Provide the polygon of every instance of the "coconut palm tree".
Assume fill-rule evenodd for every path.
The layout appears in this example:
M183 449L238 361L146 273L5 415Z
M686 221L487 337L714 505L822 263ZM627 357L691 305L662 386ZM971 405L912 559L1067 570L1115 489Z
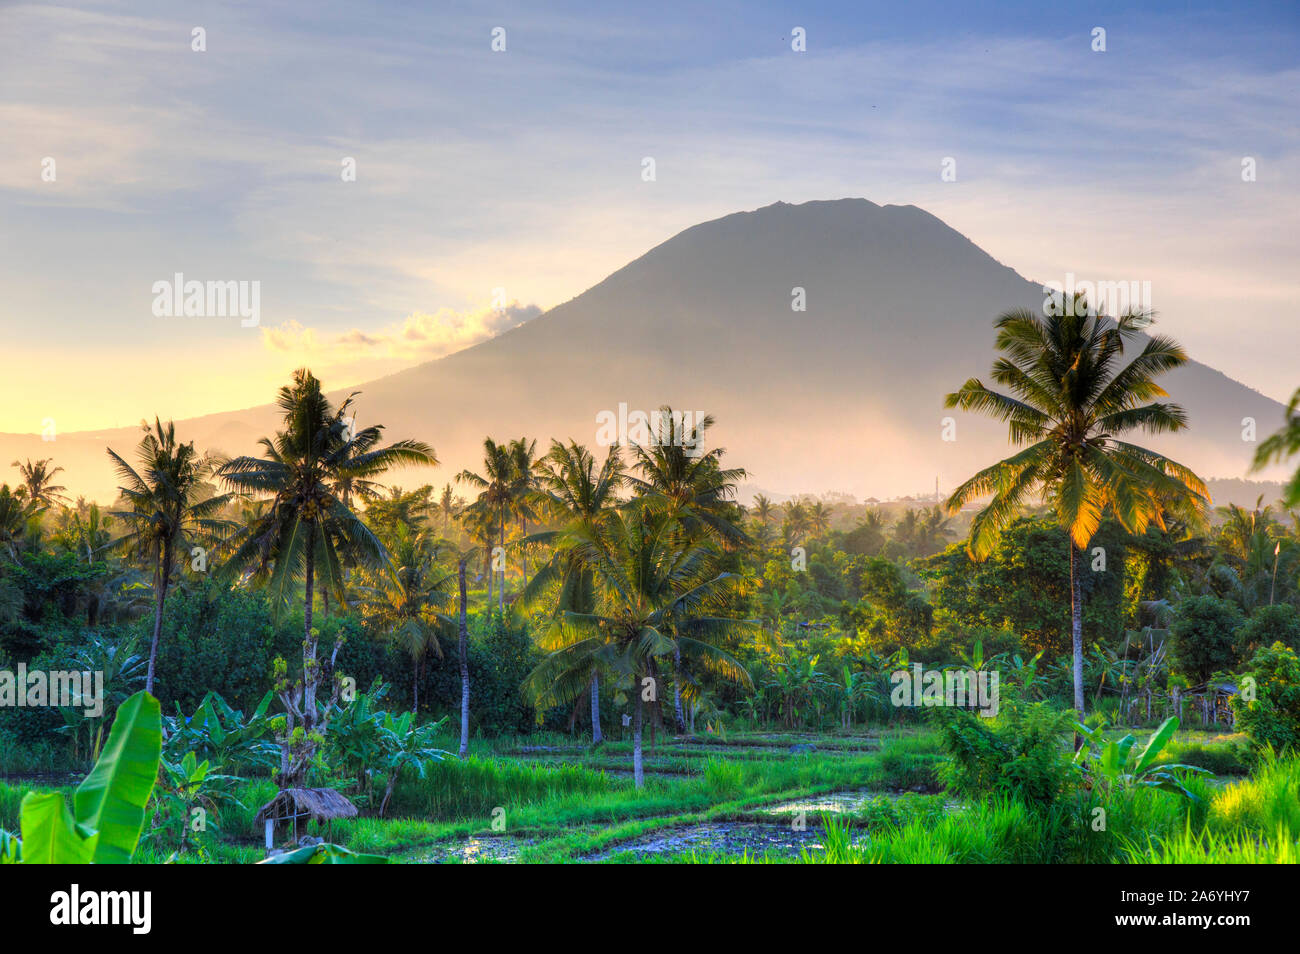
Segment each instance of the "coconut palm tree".
M110 448L106 450L122 483L118 490L131 509L109 512L109 516L119 519L128 530L114 543L152 572L155 616L144 691L152 693L166 597L177 563L178 552L197 537L218 540L229 533L233 525L217 516L233 495L213 493L209 479L213 472L213 460L196 452L193 442L178 443L173 422L163 425L157 418L152 429L146 428L136 452L138 470Z
M380 573L373 584L362 588L360 604L367 621L391 643L408 653L412 663L412 713L418 712L419 687L429 656L443 657L440 635L450 635L454 625L450 613L455 597L452 589L454 574L441 568L439 547L429 532L398 522L385 542L390 555L390 566Z
M27 533L28 524L43 508L29 498L21 487L17 493L11 492L9 484L2 484L0 488L0 554L6 555L12 560L17 560L20 546Z
M463 508L460 517L462 527L474 547L481 548L484 556L481 566L488 568L478 575L480 579L486 576L487 590L485 606L490 611L492 606L493 580L495 573L491 568L493 560L492 555L497 540L497 516L492 510L482 506L477 501Z
M458 613L457 618L458 646L458 660L461 679L461 687L459 757L463 759L468 755L469 723L470 680L468 664L467 585L467 563L475 551L472 549L458 553L457 564Z
M748 673L738 661L715 644L717 640L755 629L753 622L705 614L723 601L733 575L713 573L714 548L686 541L673 517L642 502L615 513L588 531L573 534L572 545L593 571L597 589L597 611L590 613L566 612L565 623L573 629L526 679L525 690L538 705L547 706L574 699L588 690L592 668L614 671L631 680L635 699L633 726L633 767L635 786L643 786L642 737L645 701L658 705L661 662L679 655L683 666L704 668L741 684L753 686Z
M451 523L459 514L464 505L463 501L455 495L451 484L446 483L436 505L437 513L441 516L443 523L443 536L449 536Z
M381 568L389 558L384 545L339 495L347 480L369 480L399 465L437 465L433 449L420 441L404 440L380 447L383 427L377 424L355 431L351 424L352 395L336 409L324 394L319 381L306 368L295 371L291 384L281 388L276 402L283 413L284 429L260 441L264 456L241 456L227 461L218 471L226 485L237 492L270 497L270 506L252 527L225 567L228 575L250 567L255 581L269 586L277 608L288 603L294 583L302 581L304 604L303 680L288 696L290 721L297 715L309 737L318 717L316 694L322 674L316 656L318 635L312 624L318 568L326 585L343 602L342 562L346 558L367 569ZM292 775L310 759L310 751L295 757Z
M669 406L660 409L661 439L650 445L633 445L634 471L627 474L626 483L646 503L669 514L682 531L697 539L710 536L725 545L735 547L746 542L738 508L734 503L738 482L748 477L746 470L720 466L725 448L704 449L705 436L714 423L712 416L704 416L687 428Z
M1297 389L1290 401L1285 414L1285 423L1281 429L1263 441L1258 448L1252 469L1258 470L1274 462L1281 462L1300 452L1300 389ZM1282 496L1283 506L1289 509L1300 506L1300 468L1284 486Z
M1208 496L1204 483L1190 469L1160 454L1120 439L1126 432L1167 433L1184 429L1187 417L1179 405L1151 400L1167 395L1154 378L1187 362L1183 349L1169 337L1151 336L1134 359L1121 367L1126 347L1150 321L1150 314L1129 312L1115 321L1091 311L1081 296L1070 303L1052 302L1042 315L1014 309L998 317L996 347L1003 354L993 363L992 378L1011 393L995 392L973 377L946 399L946 406L984 413L1009 424L1010 443L1024 449L974 475L954 491L946 505L951 514L968 502L992 493L992 499L973 519L968 547L972 558L983 559L1023 504L1045 498L1068 538L1071 581L1074 705L1082 716L1084 706L1082 613L1077 551L1086 548L1105 513L1110 511L1128 532L1141 535L1150 523L1163 527L1165 515L1191 516L1204 507Z
M497 443L491 438L485 438L483 471L482 475L465 469L457 476L457 480L479 489L478 498L467 508L476 512L480 519L490 518L499 536L500 546L504 552L507 522L515 507L518 490L516 466L517 459L510 445ZM504 612L505 568L502 564L499 598L501 611ZM490 545L485 566L488 573L496 572Z
M808 510L808 524L811 531L814 535L819 536L829 531L830 527L830 517L834 508L819 501L815 501Z
M67 501L61 494L67 487L52 484L53 478L65 469L61 467L49 467L52 462L50 458L33 461L29 458L25 462L13 461L11 465L19 470L22 481L22 487L28 499L45 507L50 507Z
M536 455L536 441L525 438L511 440L510 449L514 472L512 513L519 525L519 546L523 584L526 588L528 580L527 548L528 520L535 520L534 499L538 485L536 471L539 465Z
M770 499L764 495L758 493L755 497L750 510L753 516L758 520L760 524L766 526L771 522L775 515L776 509Z
M628 473L627 482L638 494L640 501L668 515L675 525L678 542L712 540L726 548L734 550L750 542L741 525L741 511L734 501L738 483L748 475L742 468L722 468L723 448L704 449L705 437L715 423L713 417L706 415L687 426L686 419L666 406L660 409L658 439L648 446L634 444L635 473ZM680 681L674 671L674 715L679 733L686 730L685 714L682 706Z
M929 556L946 547L949 539L956 535L949 527L951 519L940 506L922 508L914 530L913 542L917 556Z
M625 481L619 445L613 444L598 470L593 456L587 448L572 441L568 445L553 440L548 454L538 462L538 508L558 528L533 535L528 542L550 547L550 558L537 572L524 590L525 603L535 603L544 595L553 595L551 632L547 644L558 647L574 632L563 624L568 612L590 614L597 608L594 572L583 558L578 544L599 532L599 524L608 518L617 504L617 493ZM594 664L590 674L590 692L593 745L603 740L599 704L600 670Z
M803 539L810 527L807 507L801 502L797 500L786 501L783 507L783 530L787 546Z

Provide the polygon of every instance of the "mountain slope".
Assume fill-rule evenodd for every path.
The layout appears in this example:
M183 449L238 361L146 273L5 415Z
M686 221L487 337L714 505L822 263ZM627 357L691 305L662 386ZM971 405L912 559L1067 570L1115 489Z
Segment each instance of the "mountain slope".
M483 436L596 440L598 414L626 406L651 412L662 404L716 415L713 440L727 447L729 463L745 467L763 487L786 492L834 490L883 497L952 485L1006 452L1005 427L957 413L956 441L941 440L942 397L971 376L987 376L992 359L993 319L1008 307L1041 307L1043 289L999 263L937 218L913 206L878 206L860 198L790 205L782 203L696 225L651 250L576 298L490 341L360 386L359 421L384 423L390 437L417 437L433 443L445 465L420 479L447 480L461 468L476 463ZM1255 445L1241 440L1242 418L1255 417L1261 438L1281 424L1282 405L1195 361L1166 379L1171 396L1187 408L1193 427L1183 434L1152 442L1207 475L1244 475ZM112 485L102 446L131 446L138 434L127 430L62 435L54 445L33 436L0 435L0 460L50 454L67 469L69 486L107 497ZM206 447L242 453L276 421L269 406L177 422L180 433ZM791 310L793 288L805 289L807 311Z

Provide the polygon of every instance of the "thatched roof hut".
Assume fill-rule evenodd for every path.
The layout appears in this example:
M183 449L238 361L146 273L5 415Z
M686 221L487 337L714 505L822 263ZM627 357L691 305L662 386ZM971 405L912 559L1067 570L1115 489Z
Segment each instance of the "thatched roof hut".
M296 840L299 820L331 821L336 818L356 817L359 811L348 799L335 790L326 788L291 788L282 790L269 802L260 808L255 819L255 824L265 824L268 850L272 845L275 826L283 824L292 824Z

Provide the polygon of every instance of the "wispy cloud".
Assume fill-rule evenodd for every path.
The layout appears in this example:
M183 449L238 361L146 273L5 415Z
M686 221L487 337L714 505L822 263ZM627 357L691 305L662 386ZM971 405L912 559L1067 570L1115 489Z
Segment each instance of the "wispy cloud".
M438 358L482 342L504 331L517 327L542 313L541 307L513 302L502 307L486 306L465 313L444 307L432 313L414 312L398 323L371 330L353 328L341 333L332 333L291 321L261 329L264 346L271 352L292 358L295 364L307 364L321 369L332 377L353 378L360 368L393 370L417 362Z

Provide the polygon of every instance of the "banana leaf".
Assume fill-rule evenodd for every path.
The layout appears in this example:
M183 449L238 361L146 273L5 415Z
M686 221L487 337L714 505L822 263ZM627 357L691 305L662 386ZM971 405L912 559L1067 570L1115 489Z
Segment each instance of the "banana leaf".
M91 841L92 863L129 863L143 829L147 805L158 776L161 754L161 715L158 701L143 691L128 698L119 708L108 740L98 762L73 795L77 822L95 833Z

